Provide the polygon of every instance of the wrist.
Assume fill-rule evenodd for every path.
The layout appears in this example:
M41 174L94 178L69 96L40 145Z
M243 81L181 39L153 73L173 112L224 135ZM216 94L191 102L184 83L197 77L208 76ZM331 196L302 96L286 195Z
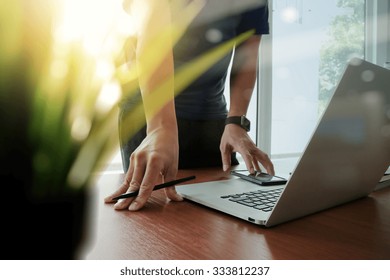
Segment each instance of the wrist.
M151 117L149 119L147 116L147 133L154 131L163 130L171 131L172 133L176 133L176 135L178 130L177 126L177 122L175 110L173 103L174 102L171 102L165 106L158 112Z
M247 116L243 115L239 115L241 116L228 116L225 121L225 126L228 125L236 125L242 128L246 131L249 132L250 130L250 120L245 117Z
M177 123L176 119L172 120L160 120L148 122L147 127L147 134L151 133L155 131L168 131L174 134L178 134L178 130Z

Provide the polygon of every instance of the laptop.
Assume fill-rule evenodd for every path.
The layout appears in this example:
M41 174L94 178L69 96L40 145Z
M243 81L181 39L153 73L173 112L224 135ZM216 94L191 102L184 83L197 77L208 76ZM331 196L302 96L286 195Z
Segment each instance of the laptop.
M177 191L186 199L265 227L270 227L312 214L349 202L368 196L375 188L390 164L390 70L381 67L361 59L355 58L348 62L341 79L302 154L284 185L274 185L262 186L235 176L226 180L198 183L176 186Z

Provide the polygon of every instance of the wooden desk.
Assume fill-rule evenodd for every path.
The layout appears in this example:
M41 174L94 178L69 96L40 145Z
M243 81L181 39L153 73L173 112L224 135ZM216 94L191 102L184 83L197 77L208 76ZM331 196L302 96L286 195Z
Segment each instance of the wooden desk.
M390 259L390 188L382 189L363 199L271 228L264 228L207 208L188 201L180 202L167 202L163 190L155 191L144 209L138 212L116 211L111 204L104 204L103 198L118 187L123 178L121 174L107 174L99 178L91 198L91 226L85 247L80 254L81 259L103 260L137 259L160 260L170 260L277 259L287 260L291 259L302 260L313 259L317 260L330 259ZM230 176L217 169L191 171L180 171L179 177L197 175L197 182L225 179Z

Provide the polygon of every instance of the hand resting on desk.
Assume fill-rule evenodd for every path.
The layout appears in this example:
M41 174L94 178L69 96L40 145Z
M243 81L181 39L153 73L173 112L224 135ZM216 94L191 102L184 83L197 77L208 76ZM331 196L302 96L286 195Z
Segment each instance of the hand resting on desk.
M117 211L127 209L131 211L137 211L143 207L151 195L155 185L161 184L165 181L171 181L176 179L177 172L178 148L177 137L168 130L161 128L149 134L135 151L131 155L129 168L126 174L125 179L121 186L113 193L104 199L105 203L116 203L114 207ZM174 201L181 201L184 199L176 192L175 187L164 188L166 197ZM138 196L119 200L113 200L113 198L127 192L131 192L139 190Z

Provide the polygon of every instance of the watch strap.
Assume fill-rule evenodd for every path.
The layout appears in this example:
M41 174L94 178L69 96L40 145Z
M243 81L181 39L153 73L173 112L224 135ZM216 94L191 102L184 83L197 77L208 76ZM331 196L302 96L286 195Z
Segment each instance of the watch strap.
M244 129L248 132L250 129L250 122L244 115L242 116L233 116L227 117L225 121L225 125L230 124L234 124L238 125Z

